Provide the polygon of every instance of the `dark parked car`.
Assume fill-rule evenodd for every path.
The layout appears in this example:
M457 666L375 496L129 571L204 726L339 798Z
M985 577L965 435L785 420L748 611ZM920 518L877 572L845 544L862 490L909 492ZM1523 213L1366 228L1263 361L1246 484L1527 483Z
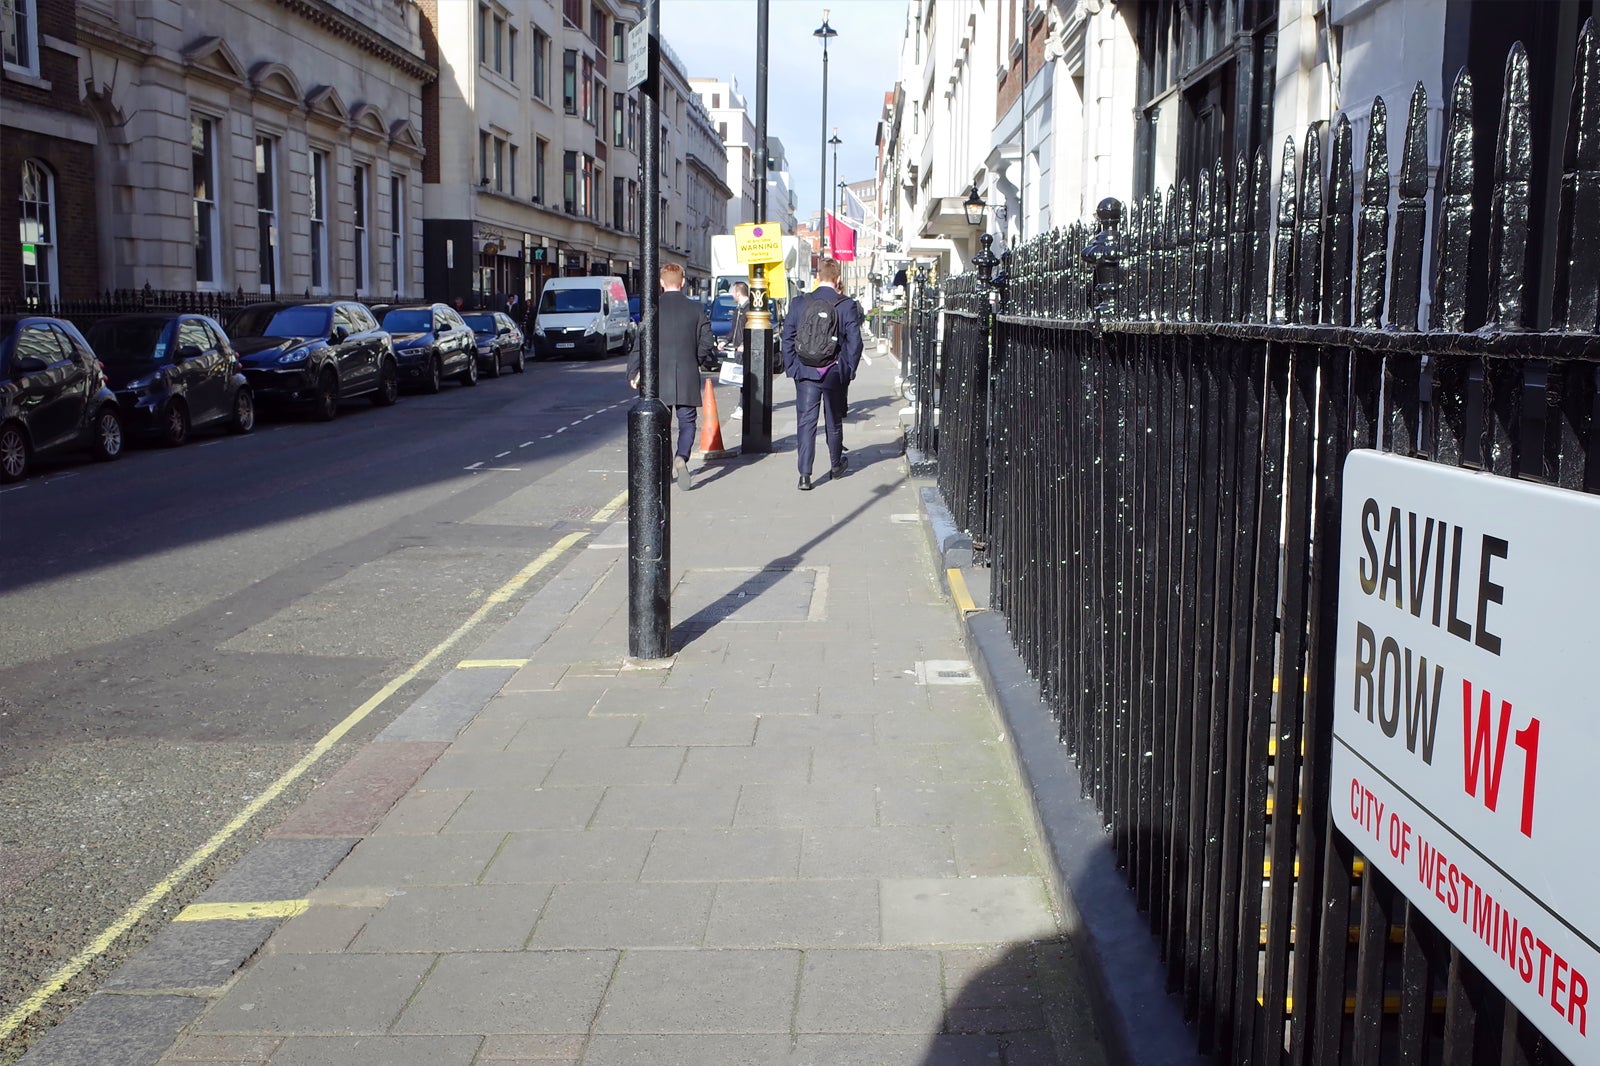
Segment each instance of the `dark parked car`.
M11 482L24 478L36 456L87 445L98 460L112 460L121 454L124 442L121 416L116 398L105 382L104 371L86 340L72 324L50 317L0 317L0 481Z
M315 418L328 421L336 416L340 400L367 394L380 407L395 403L398 397L398 370L391 340L364 305L351 301L294 304L266 303L244 308L230 320L229 329L256 400L263 404L310 404Z
M502 312L470 312L462 315L462 320L474 331L477 347L477 356L481 371L492 377L499 377L503 367L508 367L521 374L525 369L524 335L509 315Z
M402 380L429 393L439 392L443 379L454 376L463 386L476 385L478 378L477 341L473 331L453 308L441 303L414 305L397 305L382 309L382 327L392 335Z
M117 316L97 321L86 334L104 369L109 384L115 392L129 433L157 436L166 445L179 446L189 438L191 430L220 422L236 433L248 433L255 427L254 397L226 332L213 319L195 314L155 313Z

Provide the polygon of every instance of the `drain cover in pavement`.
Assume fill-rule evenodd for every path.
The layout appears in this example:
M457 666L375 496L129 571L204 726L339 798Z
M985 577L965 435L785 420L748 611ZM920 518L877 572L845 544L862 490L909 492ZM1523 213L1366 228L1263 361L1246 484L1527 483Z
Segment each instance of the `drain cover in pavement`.
M952 660L929 660L916 662L916 679L918 684L933 685L955 685L976 684L977 681L972 664L968 661Z

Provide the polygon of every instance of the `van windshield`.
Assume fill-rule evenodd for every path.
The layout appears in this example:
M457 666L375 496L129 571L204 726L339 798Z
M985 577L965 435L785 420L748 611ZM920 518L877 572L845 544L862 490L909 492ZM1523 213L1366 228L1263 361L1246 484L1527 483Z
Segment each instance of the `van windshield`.
M601 294L599 288L547 288L542 294L538 310L540 314L597 313L601 310Z

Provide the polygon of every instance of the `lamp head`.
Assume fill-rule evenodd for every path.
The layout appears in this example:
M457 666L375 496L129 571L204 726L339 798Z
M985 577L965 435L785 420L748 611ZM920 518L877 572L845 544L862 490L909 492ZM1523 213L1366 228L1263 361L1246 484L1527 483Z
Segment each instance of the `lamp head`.
M978 226L983 223L984 212L987 206L978 191L975 182L971 187L968 195L963 204L966 221L969 225Z
M844 142L837 136L837 131L836 127L833 136L829 139L827 143L836 147Z
M837 36L836 32L831 26L828 20L829 16L829 9L824 9L824 17L822 25L812 33L814 36L822 39L825 46L828 39Z

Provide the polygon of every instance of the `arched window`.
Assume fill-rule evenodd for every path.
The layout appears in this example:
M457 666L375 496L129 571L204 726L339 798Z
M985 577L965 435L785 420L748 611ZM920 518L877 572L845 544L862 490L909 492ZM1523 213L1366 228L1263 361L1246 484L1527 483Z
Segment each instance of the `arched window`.
M54 180L51 171L38 160L28 159L23 164L20 203L20 243L21 247L23 296L32 305L47 306L58 294L57 267L55 255Z

